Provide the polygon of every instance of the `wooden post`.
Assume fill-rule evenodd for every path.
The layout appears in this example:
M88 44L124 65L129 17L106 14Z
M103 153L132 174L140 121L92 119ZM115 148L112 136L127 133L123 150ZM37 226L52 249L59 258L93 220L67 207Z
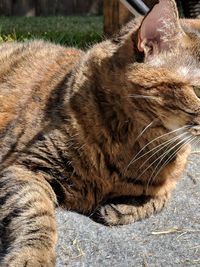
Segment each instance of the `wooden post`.
M0 15L4 15L8 16L12 14L12 1L10 0L0 0Z
M129 11L120 1L121 0L104 0L104 31L105 35L109 36L118 31L120 27L126 23L132 18L135 17ZM146 5L151 8L155 4L157 0L143 0Z
M119 0L104 0L104 33L108 36L112 35L114 33L119 30L120 27L130 20L133 16L127 9Z

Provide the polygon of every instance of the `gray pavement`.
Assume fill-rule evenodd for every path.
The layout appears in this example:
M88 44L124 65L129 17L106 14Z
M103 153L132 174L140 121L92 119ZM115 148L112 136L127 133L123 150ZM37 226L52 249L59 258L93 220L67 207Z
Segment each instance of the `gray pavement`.
M200 158L200 154L192 156L189 161L189 165L182 180L179 183L173 194L173 197L167 208L157 215L153 216L148 219L127 226L117 227L107 227L96 223L84 216L75 213L59 210L57 213L57 220L59 232L59 241L57 247L57 263L56 267L62 267L66 266L75 267L134 267L145 267L196 266L200 266L200 170L199 166Z

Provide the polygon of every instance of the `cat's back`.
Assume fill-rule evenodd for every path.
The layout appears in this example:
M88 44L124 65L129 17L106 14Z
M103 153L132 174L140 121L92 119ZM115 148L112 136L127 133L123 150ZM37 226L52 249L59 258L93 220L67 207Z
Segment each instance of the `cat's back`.
M73 48L66 48L62 46L53 44L47 42L41 41L30 41L32 42L20 43L3 43L0 47L0 94L3 95L4 94L9 95L12 91L12 95L18 91L25 94L30 93L33 85L40 84L46 80L50 82L57 77L59 79L60 76L65 75L70 72L73 67L80 58L84 52ZM45 90L45 88L41 88L41 90Z
M80 50L68 48L42 41L32 41L25 43L5 43L0 46L0 99L1 103L0 108L0 161L8 152L11 146L16 146L16 142L19 147L30 142L46 123L48 119L46 116L48 112L49 104L55 91L57 95L59 91L63 90L73 68L81 58L84 53Z

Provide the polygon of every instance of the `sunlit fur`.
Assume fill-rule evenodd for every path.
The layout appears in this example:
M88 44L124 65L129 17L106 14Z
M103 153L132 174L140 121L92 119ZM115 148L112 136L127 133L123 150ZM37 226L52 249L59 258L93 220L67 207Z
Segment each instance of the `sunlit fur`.
M44 266L51 267L55 265L54 249L56 241L56 231L54 209L58 204L64 208L92 216L109 225L126 224L145 218L161 210L165 205L172 190L183 173L192 144L197 145L199 141L200 128L200 99L194 94L193 85L200 81L198 77L200 45L199 35L193 32L193 22L182 21L185 36L172 50L157 55L157 63L151 60L145 62L143 53L137 50L138 32L142 18L130 23L115 37L94 46L86 52L67 48L39 41L35 41L23 44L3 44L0 48L0 149L1 168L0 189L0 229L2 244L0 249L1 267Z

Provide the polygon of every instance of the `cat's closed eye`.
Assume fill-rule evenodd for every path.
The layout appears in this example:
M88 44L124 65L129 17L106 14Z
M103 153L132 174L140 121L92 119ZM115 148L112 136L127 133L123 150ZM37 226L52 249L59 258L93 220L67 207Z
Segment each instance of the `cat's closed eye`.
M197 97L200 98L200 86L193 86L194 91Z

